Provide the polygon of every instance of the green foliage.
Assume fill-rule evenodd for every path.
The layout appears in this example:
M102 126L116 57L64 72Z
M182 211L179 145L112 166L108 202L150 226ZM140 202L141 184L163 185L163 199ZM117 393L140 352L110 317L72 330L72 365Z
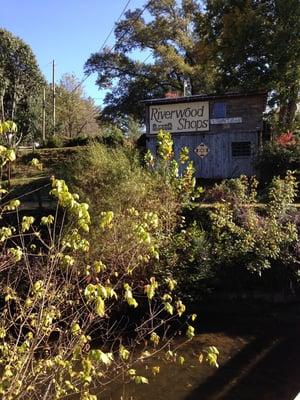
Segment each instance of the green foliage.
M215 286L216 276L215 264L210 256L211 252L211 244L207 236L207 231L204 229L205 221L208 226L208 219L206 214L197 215L196 210L193 209L188 212L192 214L191 222L182 217L181 222L181 229L174 233L171 241L160 252L160 261L156 271L163 276L168 276L170 269L177 282L177 289L184 299L192 303L201 299L206 295L208 295Z
M124 142L124 136L122 130L119 128L114 124L104 124L101 130L102 133L103 143L111 147L116 147L122 145Z
M189 160L189 149L186 147L182 148L178 161L174 159L173 146L173 142L171 134L163 130L160 130L157 136L157 141L158 145L157 152L158 157L156 159L151 153L149 149L144 157L146 164L150 170L155 171L163 180L165 184L169 186L173 190L177 197L181 207L189 207L195 199L199 197L203 190L200 186L196 188L196 180L194 176L194 171L193 162Z
M64 142L64 146L67 147L82 146L86 146L89 144L90 138L83 136L78 136Z
M148 359L169 347L164 362L174 362L184 358L172 349L172 337L161 339L156 331L185 313L185 307L174 291L176 283L171 279L159 281L148 273L141 280L139 272L154 257L158 257L154 237L162 234L159 217L154 212L140 212L132 208L122 215L131 245L129 259L125 255L126 248L118 237L118 246L122 245L122 258L114 259L116 251L115 243L108 249L104 234L117 230L121 220L110 211L102 212L99 228L106 247L101 260L94 259L88 234L91 226L91 218L88 205L80 202L78 194L72 194L64 181L52 177L51 194L57 199L58 207L55 215L42 216L40 225L32 216L23 216L18 226L1 228L1 271L0 288L1 294L0 321L0 393L3 398L26 400L41 397L45 399L60 399L76 394L82 399L96 399L95 388L99 391L107 386L107 382L122 376L131 379L137 384L149 384L151 377L138 374L137 361L143 361L143 366L154 375L160 372L159 367L148 367ZM141 355L135 353L129 342L126 347L121 343L126 343L128 338L114 321L119 310L127 306L141 309L143 317L131 319L130 326L138 342L150 340ZM89 333L96 330L101 347L90 349L91 337ZM178 312L163 317L167 300L168 306ZM186 337L190 340L194 335L194 328L188 325ZM1 218L5 216L6 208L2 205ZM10 210L19 206L20 202L11 206ZM13 244L18 240L21 246ZM67 218L69 224L63 224Z
M11 183L11 164L16 158L16 150L17 144L16 135L18 131L17 126L13 121L4 121L0 123L0 139L2 143L5 143L5 146L0 144L0 182L2 181L3 177L4 168L6 165L7 169L8 181L8 187ZM0 183L0 195L0 199L5 192Z
M14 134L18 131L17 126L13 121L5 121L1 123L0 128L0 132L1 136L3 134L14 133Z
M206 195L206 199L214 203L208 208L196 207L187 213L187 218L182 219L182 229L174 235L168 246L161 251L158 269L163 275L165 266L173 266L173 275L178 282L178 288L183 298L193 302L201 299L210 295L216 290L223 292L229 291L236 294L252 289L268 291L272 291L274 285L280 290L289 285L296 286L298 270L298 241L297 216L293 207L297 190L297 183L294 175L289 172L284 178L274 178L271 186L265 196L265 204L261 204L257 192L258 181L243 177L222 182L210 190Z
M209 346L208 348L203 351L203 352L205 356L205 361L209 363L210 365L218 368L219 366L217 360L219 353L218 349L214 346Z
M286 260L289 248L297 242L297 230L294 222L287 216L295 197L297 185L293 176L289 172L284 180L274 178L269 194L269 199L262 213L255 209L256 196L255 186L249 187L246 178L241 178L240 182L241 194L236 193L235 201L225 202L214 211L209 212L211 226L208 235L211 246L212 256L215 263L221 266L243 267L260 274L266 269L270 268L274 260Z
M178 2L174 0L154 0L146 7L150 17L147 21L139 9L128 11L124 20L116 23L115 34L118 43L113 52L105 47L101 53L95 53L91 55L85 66L86 72L94 72L98 74L97 84L102 88L113 87L112 92L107 95L105 100L106 106L103 111L103 115L115 121L123 121L129 115L139 120L143 120L143 106L139 101L153 97L162 97L164 93L170 90L182 91L185 76L190 78L193 93L205 92L211 89L215 70L207 52L207 47L195 31L195 26L199 16L201 15L199 2L193 0ZM147 62L136 61L132 55L132 50L150 50L153 57Z
M43 170L43 164L39 161L40 160L36 158L32 158L30 162L30 164L31 166L36 168L41 171Z
M16 121L22 134L27 134L34 129L35 122L38 118L37 111L34 105L35 101L40 97L40 91L42 86L45 82L43 77L39 69L35 58L30 47L19 38L14 36L5 29L0 29L0 98L3 103L4 109L0 109L1 120L10 119Z
M223 268L230 267L235 269L240 268L245 268L251 272L257 272L261 275L265 270L270 268L275 261L280 261L284 266L285 262L291 267L294 263L292 250L298 240L297 228L293 218L292 205L296 195L297 184L294 176L289 171L284 179L274 178L270 187L265 207L256 207L257 197L255 181L249 184L246 178L239 178L238 183L238 189L231 198L227 197L221 205L209 214L211 225L207 233L211 248L211 262Z
M263 182L271 182L273 176L284 176L288 170L299 170L300 164L300 148L298 143L291 145L287 146L283 146L280 144L275 142L265 143L259 155L257 162L257 168L259 169L261 178Z
M133 118L129 116L128 119L126 133L126 138L128 142L133 144L134 146L137 142L141 135L142 128L139 122Z
M147 17L138 9L128 11L123 19L116 24L115 33L117 44L113 51L105 48L99 53L92 54L86 63L86 72L98 74L97 83L100 88L111 89L105 99L106 106L103 111L103 115L115 121L123 121L130 115L144 122L144 112L141 100L164 97L165 93L171 91L182 93L184 81L188 82L192 94L232 91L248 91L267 90L271 92L271 104L280 106L280 123L282 127L289 128L294 124L300 81L300 71L299 67L300 53L299 39L300 31L300 8L298 0L232 0L228 1L208 0L202 2L198 0L152 0L147 6ZM133 52L137 50L148 51L150 57L146 57L144 62L136 61Z
M204 201L209 202L222 202L220 203L226 202L232 204L236 204L237 206L254 203L255 204L257 200L257 190L259 182L257 181L256 177L248 178L246 176L242 176L237 179L231 179L225 180L220 183L215 185L205 193Z
M272 105L277 104L280 108L280 123L282 128L291 128L294 120L300 81L300 71L299 67L300 53L299 39L300 29L300 6L298 0L291 0L231 1L225 2L210 0L206 1L206 25L209 41L214 43L212 57L217 60L220 73L217 86L219 90L228 90L237 89L245 91L254 90L272 90Z
M149 211L156 212L171 223L176 216L178 205L177 201L172 191L163 184L160 179L141 167L138 153L131 149L126 148L110 149L100 144L95 144L87 148L83 149L70 163L64 166L64 170L66 178L71 184L74 190L90 204L93 210L98 216L103 211L112 211L116 214L123 212L127 209L133 208L139 211ZM85 185L88 180L89 185Z
M89 137L95 136L100 134L100 127L98 122L98 118L100 114L100 109L95 104L93 98L87 97L81 84L77 77L72 74L64 74L56 88L56 125L57 123L56 133L60 136L70 139L80 136ZM49 90L49 96L51 96L51 90Z
M254 211L250 209L241 209L237 212L231 205L225 204L210 214L212 225L209 239L214 242L212 253L216 264L223 265L242 266L247 268L252 271L256 271L261 274L264 269L271 267L272 260L283 259L285 251L291 245L296 243L297 239L297 231L295 226L292 222L282 223L280 225L278 220L279 216L271 204L266 210L266 215L262 218ZM283 206L277 203L278 208Z
M43 147L48 148L58 148L62 147L63 143L63 142L62 138L58 135L52 135L46 139L45 143L43 143Z
M0 166L2 171L2 167L4 167L7 163L15 160L15 153L13 149L10 149L4 146L0 145Z
M125 208L123 203L115 202L113 210L90 208L88 204L79 200L79 195L71 192L65 181L52 176L50 193L56 201L57 207L52 214L39 216L25 215L18 210L22 203L18 199L6 200L7 191L1 189L0 217L3 222L0 233L0 395L6 399L30 400L34 398L60 399L75 395L87 400L96 400L95 391L100 392L116 379L123 378L124 382L131 380L137 384L149 384L152 377L160 372L160 367L149 364L147 360L161 352L164 362L183 364L184 359L172 345L173 337L166 332L175 319L181 318L181 327L186 325L186 340L192 340L196 330L188 323L196 317L186 315L186 307L177 295L176 283L170 272L166 278L154 274L153 263L160 259L159 251L170 238L176 226L177 210L176 196L170 191L168 199L175 202L174 209L170 209L170 203L164 204L161 197L157 201L154 195L158 189L161 196L162 188L158 185L161 181L139 166L134 154L118 150L109 150L99 145L90 149L91 153L87 159L79 157L78 162L96 162L90 155L103 153L102 166L108 169L96 179L103 185L103 176L112 178L115 171L124 185L124 197L130 195L131 187L126 180L135 176L135 184L148 184L144 188L154 190L142 206ZM30 163L32 167L39 169L43 167L40 159L34 158ZM134 342L145 344L141 353L136 351ZM14 227L9 222L8 213L16 217ZM89 348L95 337L98 344L97 348ZM4 162L12 157L6 153ZM131 168L124 172L124 164ZM137 310L132 315L131 309Z

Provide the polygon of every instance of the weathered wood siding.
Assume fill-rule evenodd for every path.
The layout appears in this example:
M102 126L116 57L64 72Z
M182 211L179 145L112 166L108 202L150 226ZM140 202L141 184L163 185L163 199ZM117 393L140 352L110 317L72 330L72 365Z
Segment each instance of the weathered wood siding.
M181 149L186 145L190 151L190 157L193 161L196 169L196 177L200 178L215 179L237 177L243 174L248 176L255 175L255 161L259 144L259 136L263 126L262 115L265 108L266 96L260 93L251 95L219 96L203 97L203 100L209 100L210 120L210 124L208 132L185 133L185 132L173 134L175 158L178 158ZM222 102L226 104L226 118L241 118L241 123L212 124L214 104ZM147 147L156 155L156 135L150 135L148 128L147 141ZM200 143L208 147L208 154L201 159L196 153L195 150ZM234 146L244 146L248 151L244 154L233 150ZM182 100L183 102L196 101L202 100L201 96L195 96ZM150 104L166 104L166 99L154 101ZM169 98L171 105L175 100Z
M248 176L255 175L255 158L258 145L258 136L252 133L240 132L228 133L225 137L222 133L211 135L206 134L198 135L173 136L175 158L178 159L181 149L186 145L190 150L189 155L194 164L196 171L196 178L216 179L238 177L243 174ZM232 142L251 142L251 156L232 157ZM203 143L208 147L209 151L207 156L200 158L194 151L198 145ZM156 153L156 137L152 137L148 139L148 147L154 155Z

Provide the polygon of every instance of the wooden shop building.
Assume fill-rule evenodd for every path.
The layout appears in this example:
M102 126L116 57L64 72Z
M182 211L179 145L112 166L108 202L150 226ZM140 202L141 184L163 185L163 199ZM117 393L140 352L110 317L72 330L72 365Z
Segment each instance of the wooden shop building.
M239 177L241 175L251 176L255 174L255 162L259 146L261 142L263 133L263 113L266 107L267 93L262 92L244 94L234 93L219 95L198 95L183 97L155 99L143 101L146 107L146 146L155 155L157 147L156 136L159 130L163 129L172 133L175 157L178 158L181 148L187 146L190 150L190 158L194 163L197 178L216 179Z

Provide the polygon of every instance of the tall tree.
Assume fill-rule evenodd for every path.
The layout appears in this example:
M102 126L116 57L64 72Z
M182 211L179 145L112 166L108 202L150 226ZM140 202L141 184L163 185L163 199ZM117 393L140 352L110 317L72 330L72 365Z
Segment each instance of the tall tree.
M209 56L210 52L203 40L196 36L195 26L201 18L202 13L199 2L195 0L183 0L179 3L175 0L153 0L149 2L143 15L141 9L127 12L124 20L117 23L115 28L116 44L113 51L107 48L99 53L92 54L85 66L86 73L98 72L97 84L101 88L113 87L105 99L106 106L103 111L104 115L117 119L129 113L138 119L143 119L143 108L139 101L145 99L164 95L168 90L183 91L184 80L189 79L192 93L212 91L215 71L213 61ZM144 61L136 60L131 54L137 50L142 51L147 50L150 57ZM145 13L151 18L144 18Z
M213 43L214 58L218 64L219 75L216 85L217 90L256 90L263 89L271 91L273 103L277 103L280 108L280 119L282 127L288 128L292 126L295 114L300 82L300 0L206 0L206 21L209 41Z
M25 134L29 132L31 128L32 120L36 115L33 105L37 97L41 95L41 87L45 83L44 78L39 68L34 55L30 47L19 38L14 36L5 29L0 29L0 117L2 120L7 119L11 119L16 121L21 131Z
M293 127L297 108L297 103L299 103L300 83L300 0L276 0L274 10L274 20L275 28L274 37L272 43L273 56L272 65L274 72L274 86L277 94L278 102L280 106L280 121L282 126L288 128Z
M169 90L182 91L183 83L186 79L190 81L192 94L233 91L266 90L272 92L272 99L280 108L280 118L282 127L288 128L292 126L298 99L300 75L300 4L299 0L204 0L152 0L146 4L146 10L142 15L142 10L138 9L126 13L124 20L117 23L115 28L116 44L113 51L106 49L99 53L92 54L85 66L86 73L98 73L97 83L100 88L112 88L105 100L104 115L119 119L129 114L142 120L143 116L143 108L139 100L162 96ZM133 52L147 50L152 56L148 62L141 62L132 56ZM148 12L147 18L142 17Z
M100 109L95 104L92 98L86 96L82 87L78 79L72 74L66 74L61 77L60 83L56 88L56 114L58 133L68 138L72 138L80 135L87 136L94 136L100 133L100 128L98 120L100 113Z

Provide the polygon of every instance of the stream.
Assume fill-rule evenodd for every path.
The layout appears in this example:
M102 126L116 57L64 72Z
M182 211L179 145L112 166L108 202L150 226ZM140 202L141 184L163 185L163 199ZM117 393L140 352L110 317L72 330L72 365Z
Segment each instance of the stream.
M178 366L174 364L164 364L160 361L161 372L150 380L149 385L145 384L137 385L132 383L125 385L116 385L108 391L98 395L101 400L224 400L293 400L300 391L300 316L295 316L283 311L280 317L276 316L265 320L261 317L259 320L246 317L242 319L227 320L220 329L208 329L204 332L197 335L193 340L182 347L180 352L186 359L184 366ZM220 352L219 361L219 368L213 368L204 363L200 364L198 360L198 356L202 348L211 345L216 346ZM154 360L154 365L158 365Z

